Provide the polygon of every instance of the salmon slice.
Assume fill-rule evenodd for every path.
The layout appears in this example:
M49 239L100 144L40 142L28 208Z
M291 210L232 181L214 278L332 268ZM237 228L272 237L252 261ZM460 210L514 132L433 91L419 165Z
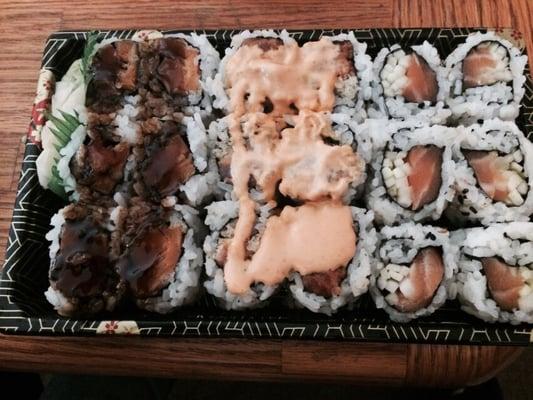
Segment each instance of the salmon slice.
M429 305L444 276L444 266L441 253L439 249L435 247L428 247L421 250L414 259L410 267L409 276L400 283L400 287L397 291L398 301L395 307L402 312L415 312Z
M406 101L411 102L418 103L426 101L435 102L437 97L438 89L437 77L435 72L422 57L418 56L415 52L410 55L410 61L406 69L406 76L408 79L408 84L404 87L402 95Z
M483 151L471 150L463 152L470 166L474 171L475 176L480 186L487 195L492 199L496 201L505 201L509 194L509 190L507 186L507 181L503 173L506 169L504 160L500 157L498 155L496 151Z
M406 158L406 162L410 165L411 171L407 178L411 191L412 209L417 210L436 199L438 195L442 182L441 174L442 156L443 150L435 145L417 145L410 149Z
M180 228L160 227L151 227L138 237L130 247L128 253L121 258L118 263L118 268L122 277L129 283L130 288L136 297L144 298L156 295L162 289L167 286L174 275L176 266L181 256L182 248L183 233Z
M491 295L502 310L511 311L519 307L519 301L520 295L519 293L525 282L518 268L510 266L495 257L480 258L487 278L488 285Z
M491 71L496 67L497 61L491 51L489 46L483 45L479 45L470 51L463 61L463 83L465 88L469 88L491 84L495 82L495 80L491 75Z

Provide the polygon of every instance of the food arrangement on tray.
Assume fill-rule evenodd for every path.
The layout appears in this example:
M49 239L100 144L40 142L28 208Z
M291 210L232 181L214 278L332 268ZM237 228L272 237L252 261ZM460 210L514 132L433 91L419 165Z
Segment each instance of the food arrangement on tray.
M518 120L525 91L527 57L512 43L495 32L469 32L445 54L431 40L367 43L353 31L325 33L306 41L287 31L236 31L221 44L205 34L140 31L124 37L94 33L86 34L79 55L55 84L49 104L43 104L41 127L35 126L42 150L35 161L39 184L64 205L52 216L46 238L49 243L49 287L43 295L60 316L79 319L116 315L133 306L145 312L172 315L211 302L221 309L280 315L280 310L307 309L306 322L317 316L317 325L335 321L335 315L363 321L382 308L391 321L409 324L450 304L455 315L465 312L487 322L533 324L533 236L532 145ZM225 319L224 313L213 318L197 317L197 322ZM254 314L229 317L256 320Z

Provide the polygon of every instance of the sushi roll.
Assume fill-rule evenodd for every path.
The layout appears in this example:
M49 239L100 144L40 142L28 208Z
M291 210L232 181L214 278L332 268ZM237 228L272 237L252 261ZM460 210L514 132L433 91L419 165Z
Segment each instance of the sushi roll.
M245 31L232 37L232 42L220 64L220 69L210 85L216 107L237 115L261 112L280 118L284 115L295 115L301 110L333 112L337 106L339 111L350 112L361 119L366 116L363 105L364 100L370 96L369 83L371 76L371 59L365 54L367 45L357 42L353 34L346 34L330 37L324 36L321 40L308 42L301 46L285 31L278 34L273 31Z
M205 257L205 268L206 278L204 285L208 293L212 295L221 307L228 310L240 310L265 306L268 300L277 290L279 285L268 285L261 282L254 282L242 293L235 293L228 289L224 274L224 268L227 261L228 252L235 230L239 213L239 205L237 201L226 200L212 203L206 207L207 211L205 222L211 232L206 236L203 246ZM267 218L272 214L271 206L257 206L257 220L254 225L251 238L247 241L246 248L247 257L252 257L258 249L264 231Z
M444 304L450 295L449 287L453 282L454 275L457 270L457 257L458 249L450 242L448 231L442 228L409 223L393 227L384 227L379 234L379 242L375 255L375 266L371 279L370 292L378 308L385 310L393 321L400 322L407 322L413 319L431 314Z
M394 45L389 48L384 48L379 52L374 61L373 98L374 107L368 113L373 117L381 116L404 119L415 116L419 120L423 119L431 124L445 123L451 112L445 106L448 85L444 82L444 71L437 49L425 41L422 45L414 46L404 50L400 45Z
M521 50L513 46L509 41L505 40L493 32L482 33L478 32L468 36L465 43L457 47L446 59L447 81L450 86L448 104L455 120L464 124L469 124L481 120L496 118L507 120L513 120L518 116L521 100L525 92L524 86L525 80L524 69L527 62L527 56L521 54Z
M116 263L116 271L125 284L129 293L139 308L160 313L167 313L181 306L192 303L198 297L200 285L199 280L203 263L203 255L200 248L196 245L201 224L196 211L188 206L178 205L172 210L161 209L143 201L138 198L133 198L129 207L121 240L121 253Z
M240 118L238 122L239 127L235 132L245 138L249 153L254 155L246 160L246 164L255 164L251 170L251 176L248 182L248 188L252 197L258 201L297 202L319 199L324 194L296 193L293 185L285 185L283 178L290 179L300 170L301 178L307 180L301 184L311 187L316 177L321 174L320 169L331 163L326 172L334 182L349 181L348 187L344 194L343 200L347 204L362 193L366 174L366 162L371 162L372 147L362 135L355 135L353 129L354 121L349 115L337 114L301 112L298 116L286 116L282 128L266 113L249 113ZM235 196L231 171L231 166L233 151L233 141L229 126L232 122L231 117L224 117L210 124L209 139L215 168L218 172L218 198L230 200ZM347 159L336 163L334 154L343 156ZM269 149L265 154L263 141L270 141ZM278 160L279 165L273 164L268 171L270 160ZM273 187L267 193L263 193L264 185ZM279 180L279 184L271 185L274 179ZM314 144L307 143L310 138Z
M373 213L356 207L350 207L353 220L352 231L348 232L353 236L353 244L355 248L347 262L339 265L332 265L331 269L325 272L316 272L303 275L294 271L289 278L289 289L292 296L298 306L306 308L313 312L331 315L344 306L352 303L362 295L367 292L371 270L372 256L374 252L377 240L375 230L372 225ZM324 241L324 246L328 245L328 242Z
M392 125L390 138L385 141L385 146L376 152L372 165L372 176L367 183L368 187L366 197L368 207L374 211L377 222L388 225L400 222L434 220L439 219L447 205L454 198L454 177L453 172L455 164L452 158L452 149L460 136L457 129L440 126L418 126L409 122Z
M467 128L460 147L455 148L456 169L455 173L456 196L450 208L450 218L460 221L480 222L484 224L496 222L527 221L533 212L533 193L531 189L531 178L533 174L533 145L523 134L513 122L508 122L494 119L486 121L481 125L475 124Z
M66 317L91 316L103 311L113 311L123 296L126 288L115 268L120 250L120 241L121 227L125 212L122 206L108 207L94 206L86 204L71 204L61 209L52 217L51 224L53 228L45 236L50 242L50 265L49 276L50 286L44 295L60 315Z
M146 114L162 117L172 118L181 113L191 116L195 113L200 113L202 118L207 117L212 110L210 95L206 92L207 82L213 78L220 62L220 58L218 53L204 35L199 35L195 33L185 34L181 33L171 34L164 34L158 31L139 31L134 35L133 39L140 42L141 66L139 78L142 84L142 88L139 92L144 101Z
M464 311L488 322L533 323L533 224L528 222L513 222L506 224L497 224L484 228L474 228L454 232L453 240L461 246L459 269L455 284L455 291Z

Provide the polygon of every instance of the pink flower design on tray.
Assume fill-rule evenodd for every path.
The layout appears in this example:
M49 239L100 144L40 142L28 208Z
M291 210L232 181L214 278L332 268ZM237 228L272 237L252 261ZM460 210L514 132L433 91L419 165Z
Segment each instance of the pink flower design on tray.
M110 334L114 334L117 329L118 329L118 325L117 321L108 321L108 322L104 324L105 330L105 332L103 333Z
M111 321L101 321L98 326L96 330L96 334L106 334L129 335L138 335L140 332L137 323L134 321L129 320L123 321L109 320Z

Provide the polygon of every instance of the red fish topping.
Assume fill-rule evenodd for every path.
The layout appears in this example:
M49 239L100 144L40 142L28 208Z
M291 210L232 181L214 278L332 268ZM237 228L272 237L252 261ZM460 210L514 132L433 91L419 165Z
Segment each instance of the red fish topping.
M443 150L434 145L423 146L418 144L410 149L407 156L406 161L410 166L411 170L407 179L411 189L412 209L417 210L436 199L442 184L441 172L442 158Z
M501 309L508 311L518 308L519 304L518 302L520 295L519 293L525 282L524 278L520 274L518 268L510 266L495 257L488 257L480 259L487 279L489 289L492 296Z
M435 247L428 247L419 251L411 264L408 278L402 281L399 288L396 293L398 294L398 301L395 307L402 312L415 312L429 305L444 276L444 266L441 253L439 249Z

